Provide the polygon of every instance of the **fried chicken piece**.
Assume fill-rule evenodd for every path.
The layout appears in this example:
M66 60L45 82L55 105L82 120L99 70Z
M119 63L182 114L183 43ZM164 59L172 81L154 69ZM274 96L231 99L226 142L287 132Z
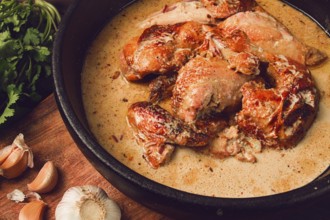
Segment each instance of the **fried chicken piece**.
M256 11L254 12L249 11L238 13L228 18L217 26L224 31L230 33L234 31L240 30L246 33L251 43L262 49L268 53L276 55L282 55L303 65L315 65L320 63L325 60L327 56L323 53L316 49L305 45L292 35L287 28L266 12ZM254 51L258 53L258 50Z
M266 88L264 84L260 82L249 82L244 85L241 90L243 95L242 104L242 109L237 116L237 122L241 130L245 133L262 141L262 144L267 147L287 148L296 145L304 136L306 132L311 125L317 113L319 100L319 96L313 80L309 71L306 67L296 62L288 60L284 57L277 57L277 59L269 64L268 73L275 80L275 84L274 88Z
M140 37L133 38L124 48L121 58L121 69L127 80L132 81L138 80L150 74L167 74L167 73L179 70L194 54L194 49L201 45L204 40L204 35L202 29L202 25L195 22L188 22L186 23L181 23L173 25L159 26L158 25L145 29L143 33Z
M143 154L146 160L153 168L157 168L169 159L174 149L174 145L190 147L201 147L207 145L209 141L209 136L194 131L189 126L185 125L182 121L175 118L168 112L159 106L148 102L138 102L133 104L129 107L127 116L129 124L134 128L138 142L143 146L144 153Z
M213 57L209 58L198 56L195 58L190 60L180 71L173 91L172 102L172 108L176 116L185 122L192 124L198 119L214 113L219 113L226 109L229 110L234 108L240 104L242 96L240 89L243 84L251 80L255 76L252 76L241 74L227 68L228 64L226 61L218 57Z

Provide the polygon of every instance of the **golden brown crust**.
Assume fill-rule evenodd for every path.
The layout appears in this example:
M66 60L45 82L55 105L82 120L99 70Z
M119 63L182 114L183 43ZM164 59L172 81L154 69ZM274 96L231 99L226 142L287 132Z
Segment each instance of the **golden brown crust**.
M242 101L242 109L237 116L237 121L240 129L245 133L262 141L263 145L267 147L272 147L285 148L295 146L302 138L314 119L317 113L319 101L319 95L315 86L309 70L305 67L293 61L288 61L285 57L279 58L269 64L268 72L270 76L274 78L276 84L274 88L266 88L264 83L258 82L249 82L242 87L243 100Z
M121 61L122 71L127 80L134 81L141 79L150 74L166 74L170 72L179 70L189 59L190 57L194 55L194 49L200 45L201 45L204 39L204 35L202 32L202 25L195 22L187 22L171 25L155 25L149 28L145 29L143 33L138 37L133 38L123 49L123 55Z
M169 112L157 105L155 105L149 102L138 102L133 104L129 107L127 116L129 124L135 129L136 137L138 141L143 148L144 152L144 157L152 167L156 168L167 161L174 149L175 145L191 147L202 147L207 145L210 140L208 135L196 132L181 121L173 117Z

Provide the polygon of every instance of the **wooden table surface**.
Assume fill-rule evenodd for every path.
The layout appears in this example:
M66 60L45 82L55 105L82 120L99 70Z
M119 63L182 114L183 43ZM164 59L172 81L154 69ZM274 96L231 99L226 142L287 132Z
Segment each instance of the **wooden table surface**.
M108 195L118 203L122 211L122 219L160 219L167 220L169 218L150 210L127 197L115 188L101 176L87 160L76 145L67 130L57 108L54 96L52 94L43 101L29 114L16 124L0 134L0 149L12 143L18 133L24 133L26 144L33 149L35 166L33 169L28 168L20 177L10 180L0 177L0 220L10 220L18 219L18 215L20 210L26 203L16 203L7 199L6 195L15 189L18 189L26 193L28 192L26 184L33 180L45 162L50 160L54 162L59 171L59 180L57 186L52 192L45 194L41 194L42 199L49 205L45 214L46 219L55 219L55 210L57 205L61 199L64 192L69 188L75 186L89 184L100 186L106 191Z

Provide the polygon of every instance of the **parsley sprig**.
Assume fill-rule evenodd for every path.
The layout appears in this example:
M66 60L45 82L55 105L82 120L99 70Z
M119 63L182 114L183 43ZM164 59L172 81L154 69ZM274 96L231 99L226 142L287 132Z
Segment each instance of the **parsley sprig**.
M43 0L2 0L0 3L0 127L21 115L41 100L46 95L50 93L52 88L51 80L51 50L52 44L57 27L60 20L60 15L54 6Z

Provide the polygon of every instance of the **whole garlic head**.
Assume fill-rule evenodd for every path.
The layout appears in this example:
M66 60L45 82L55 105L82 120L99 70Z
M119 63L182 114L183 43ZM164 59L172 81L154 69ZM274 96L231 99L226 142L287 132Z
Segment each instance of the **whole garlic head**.
M62 199L58 205L55 212L55 216L56 220L85 220L89 219L110 220L120 220L121 216L121 212L119 207L114 201L109 198L104 190L96 186L88 185L80 186L69 188L64 194Z

